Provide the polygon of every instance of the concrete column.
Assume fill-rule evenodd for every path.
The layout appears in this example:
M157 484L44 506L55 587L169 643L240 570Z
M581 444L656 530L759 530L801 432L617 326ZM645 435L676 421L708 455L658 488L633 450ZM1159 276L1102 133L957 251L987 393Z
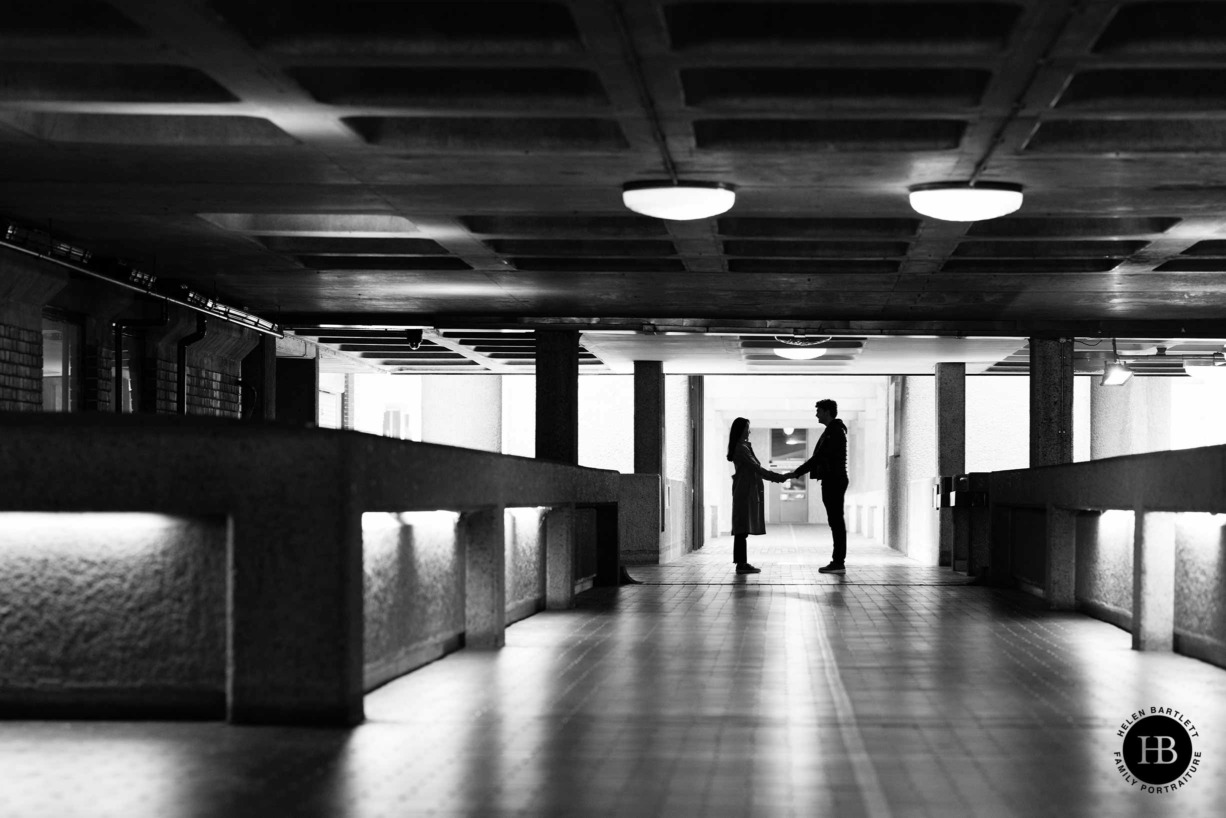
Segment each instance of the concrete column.
M575 564L576 533L575 508L572 504L551 508L546 512L544 521L546 546L546 610L560 610L574 607Z
M936 363L935 375L936 426L937 430L937 472L944 477L965 473L966 404L965 363ZM969 513L964 509L946 507L939 510L938 542L939 546L939 566L951 566L962 571L966 570L969 539Z
M696 550L703 547L706 538L704 504L705 447L704 431L705 385L703 376L690 376L688 380L689 386L689 416L692 439L691 440L691 550ZM715 531L709 532L714 536Z
M638 474L664 474L665 385L662 361L634 361L634 471Z
M319 409L319 360L315 358L281 358L276 361L275 372L275 417L279 420L301 425L314 425L318 423Z
M1134 650L1171 651L1173 647L1174 623L1175 534L1174 514L1145 511L1137 508L1135 515L1132 631Z
M1073 403L1074 397L1072 339L1031 338L1029 342L1030 352L1030 467L1061 464L1073 462Z
M578 359L579 333L572 330L538 330L534 332L536 340L536 431L535 444L536 458L578 465Z
M1046 510L1046 561L1045 594L1049 608L1056 610L1074 610L1075 604L1076 523L1078 512L1049 505Z
M363 721L363 639L364 617L361 515L349 510L339 486L350 482L342 476L328 475L308 485L299 474L293 488L301 502L262 504L235 516L231 530L228 612L227 711L231 723L353 725Z
M242 359L241 366L242 394L242 418L252 420L272 420L276 418L276 337L261 334L255 347Z
M504 507L489 507L461 514L458 527L458 535L465 553L466 589L465 605L466 619L465 647L482 649L499 648L505 644L506 604L505 570L506 554Z

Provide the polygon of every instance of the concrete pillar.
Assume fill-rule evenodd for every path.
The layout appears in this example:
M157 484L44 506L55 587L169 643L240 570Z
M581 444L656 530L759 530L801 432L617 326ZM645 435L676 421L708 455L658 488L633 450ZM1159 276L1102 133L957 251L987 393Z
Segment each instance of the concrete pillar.
M965 472L966 404L965 363L936 363L935 386L937 440L937 470L939 475L951 477ZM938 511L939 566L951 566L965 572L967 565L967 550L969 542L969 511L946 506Z
M560 610L574 607L576 531L575 508L572 504L549 509L545 514L546 610Z
M1073 462L1073 342L1069 339L1030 338L1030 353L1030 467L1061 464Z
M1075 605L1076 524L1078 512L1049 505L1046 510L1046 557L1045 596L1050 608L1056 610L1073 610Z
M1133 581L1132 641L1134 650L1171 651L1173 647L1174 626L1175 516L1171 513L1148 512L1137 508L1135 515Z
M465 616L466 620L465 647L482 649L499 648L505 644L506 608L505 566L506 562L505 509L500 506L462 513L459 521L458 536L464 550L466 578Z
M703 376L690 376L688 380L689 388L689 416L692 439L691 444L691 550L696 550L703 547L706 537L704 505L705 443L704 427L705 385Z
M232 522L228 600L227 712L231 723L353 725L363 721L363 641L364 619L361 514L348 511L341 485L349 482L330 474L308 484L298 474L294 489L302 502L261 505L236 515Z
M281 358L276 361L275 372L275 416L278 420L301 425L314 425L318 423L319 409L319 358Z
M664 471L665 387L662 361L634 361L634 471L638 474L653 474L662 475Z
M579 333L572 330L535 330L536 341L536 431L535 444L536 458L578 465L578 359Z
M255 347L242 359L241 366L242 394L242 418L253 420L272 420L276 418L276 374L277 370L276 345L276 338L268 335L261 335Z

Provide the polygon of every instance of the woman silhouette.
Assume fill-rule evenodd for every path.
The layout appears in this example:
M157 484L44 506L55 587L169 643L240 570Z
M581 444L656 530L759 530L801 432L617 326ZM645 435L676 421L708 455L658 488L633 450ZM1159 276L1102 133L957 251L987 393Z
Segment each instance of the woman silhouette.
M727 459L734 464L732 516L732 532L734 536L733 558L737 574L759 573L760 569L749 564L747 557L747 536L765 534L763 478L782 483L787 477L762 467L749 442L750 422L747 418L737 417L730 427Z

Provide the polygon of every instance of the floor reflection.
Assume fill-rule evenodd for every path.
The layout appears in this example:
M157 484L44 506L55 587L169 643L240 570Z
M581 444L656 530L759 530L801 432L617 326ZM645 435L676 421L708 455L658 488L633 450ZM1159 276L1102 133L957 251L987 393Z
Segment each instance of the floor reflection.
M1118 722L1141 705L1181 708L1200 724L1206 760L1225 758L1226 671L1184 657L1131 652L1128 633L1081 615L1048 612L1036 598L972 585L945 569L924 566L853 536L846 577L816 574L829 555L823 528L774 530L750 543L760 575L735 576L728 542L718 540L674 565L635 568L643 585L583 594L575 611L541 613L511 627L501 652L460 651L368 695L368 723L352 730L236 728L210 723L6 723L0 731L0 816L29 816L330 816L861 816L1218 815L1226 796L1226 764L1206 763L1183 791L1163 797L1131 791L1113 767Z

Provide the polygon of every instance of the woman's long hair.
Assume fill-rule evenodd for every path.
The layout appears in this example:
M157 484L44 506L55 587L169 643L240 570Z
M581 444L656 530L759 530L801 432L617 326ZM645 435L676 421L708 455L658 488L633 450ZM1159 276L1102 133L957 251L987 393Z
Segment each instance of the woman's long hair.
M748 419L741 417L737 417L733 422L730 429L726 460L731 461L734 459L733 454L735 447L740 443L745 430L749 423Z

